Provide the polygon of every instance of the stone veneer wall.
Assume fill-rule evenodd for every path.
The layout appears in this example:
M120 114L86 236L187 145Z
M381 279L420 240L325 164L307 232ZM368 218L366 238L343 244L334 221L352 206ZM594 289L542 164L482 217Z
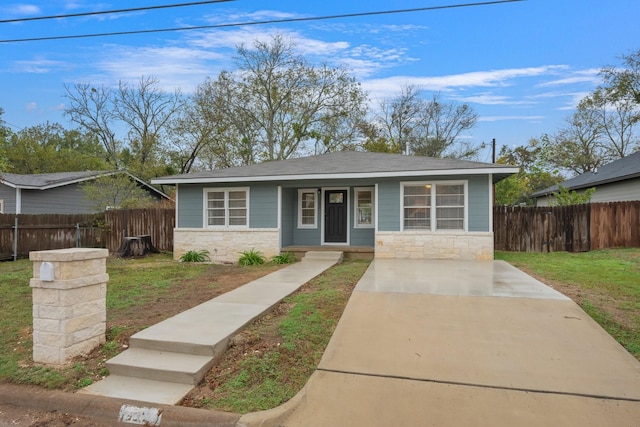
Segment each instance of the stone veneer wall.
M489 260L493 260L494 252L493 232L428 233L417 231L387 232L377 231L375 238L375 258L429 259Z
M278 229L226 229L176 228L174 232L174 259L179 259L181 255L190 250L208 250L210 259L215 262L236 262L240 256L240 252L253 249L262 252L268 259L280 252L280 235Z
M106 270L106 259L109 251L105 249L74 248L57 250L30 252L30 258L33 262L33 277L30 281L33 301L33 361L55 365L63 365L71 361L73 357L88 353L97 346L105 342L106 324L106 296L108 277ZM41 265L46 262L53 270L53 277L40 277Z

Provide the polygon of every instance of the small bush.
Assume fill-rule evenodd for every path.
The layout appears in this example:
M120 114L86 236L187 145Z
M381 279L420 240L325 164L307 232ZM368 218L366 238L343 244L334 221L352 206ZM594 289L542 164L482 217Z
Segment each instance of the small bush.
M263 264L266 260L265 256L261 252L254 249L249 250L241 252L241 255L238 261L238 264L247 266L248 265L259 265Z
M210 261L209 255L209 251L205 250L198 251L190 250L182 255L179 259L180 262L201 262Z
M296 261L295 255L294 254L289 252L285 252L275 256L271 259L271 263L274 264L288 264L292 263Z

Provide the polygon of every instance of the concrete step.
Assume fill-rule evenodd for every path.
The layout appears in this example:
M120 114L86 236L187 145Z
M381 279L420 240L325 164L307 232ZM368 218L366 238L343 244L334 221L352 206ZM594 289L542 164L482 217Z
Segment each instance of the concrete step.
M343 251L307 251L305 255L302 259L303 262L306 261L322 260L323 261L334 261L339 264L343 259Z
M115 375L110 375L102 380L78 391L78 393L110 397L159 404L174 405L180 402L181 399L191 391L194 385L151 380L132 377L126 377Z
M111 375L132 377L160 381L194 385L201 380L213 363L213 357L181 353L159 351L136 348L131 348L107 361L106 365Z

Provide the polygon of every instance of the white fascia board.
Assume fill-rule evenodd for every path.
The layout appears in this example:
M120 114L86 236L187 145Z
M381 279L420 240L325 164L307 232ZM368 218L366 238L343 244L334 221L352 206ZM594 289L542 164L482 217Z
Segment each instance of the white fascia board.
M164 179L152 179L150 183L157 184L185 184L222 183L245 182L292 181L309 180L325 180L348 179L377 178L409 177L422 176L447 175L472 175L510 173L513 174L518 173L519 168L516 167L512 168L506 168L458 169L428 170L389 172L349 173L327 174L282 175L256 176L198 178Z
M38 187L28 186L24 186L20 188L31 189L46 190L48 189L60 187L68 185L87 181L96 179L103 176L110 176L121 172L119 171L112 172L107 172L80 178L72 180L64 181L53 183L49 185Z

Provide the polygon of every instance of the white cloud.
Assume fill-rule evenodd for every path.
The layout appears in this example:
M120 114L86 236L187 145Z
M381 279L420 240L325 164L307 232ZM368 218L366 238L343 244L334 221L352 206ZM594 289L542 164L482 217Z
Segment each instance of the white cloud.
M542 87L551 87L558 86L571 85L581 83L587 83L591 84L596 85L600 82L600 78L598 77L599 69L586 69L588 70L583 70L568 72L566 76L561 78L542 83L537 86Z
M514 100L510 97L499 95L495 95L488 93L482 93L482 94L467 96L453 96L453 98L461 102L469 103L473 103L485 105L529 105L536 103L532 101L522 100Z
M52 60L47 59L38 57L32 60L13 61L13 67L17 72L26 73L41 74L48 73L52 71L69 67L65 62Z
M30 102L25 105L25 111L30 112L34 111L38 108L38 104L35 102Z
M24 16L40 14L42 10L38 6L30 4L14 4L16 5L11 5L0 7L0 11L4 14L16 16Z
M510 121L517 120L535 122L539 122L545 119L545 117L539 115L521 116L513 115L509 116L505 115L506 116L481 116L477 119L481 122L485 122Z

